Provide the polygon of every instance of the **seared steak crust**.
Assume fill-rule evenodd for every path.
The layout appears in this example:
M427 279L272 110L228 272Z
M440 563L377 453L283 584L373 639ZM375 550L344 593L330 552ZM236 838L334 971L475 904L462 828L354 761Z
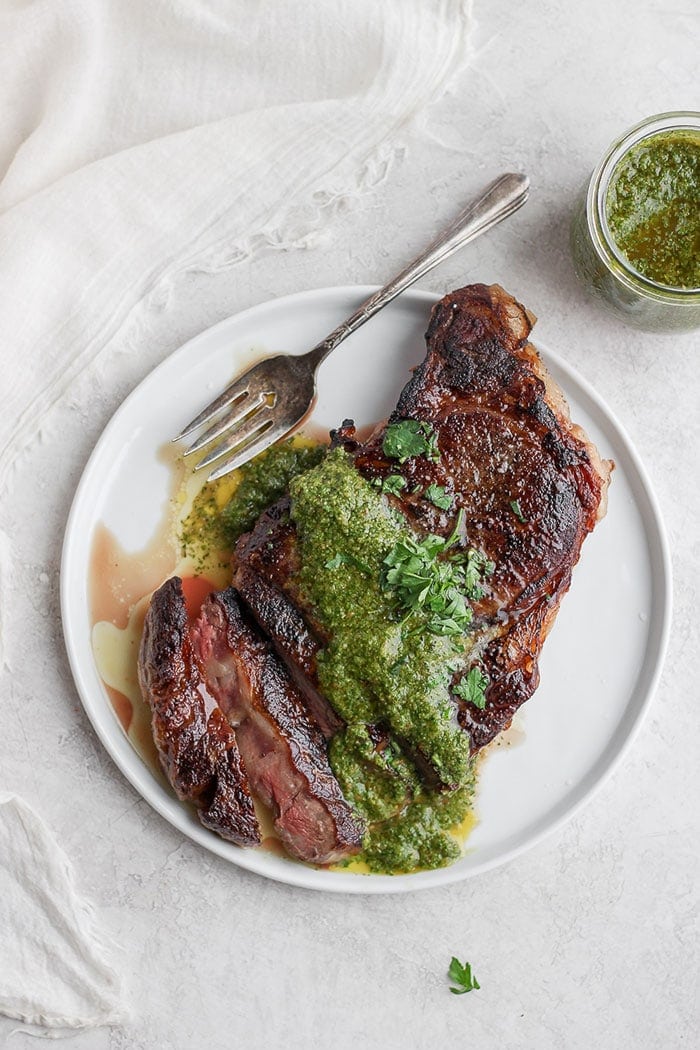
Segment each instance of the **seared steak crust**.
M241 538L237 547L239 555L234 561L233 583L262 632L268 637L303 695L312 714L327 740L342 727L342 722L318 689L317 672L317 655L323 645L320 626L306 621L313 621L311 610L306 609L306 619L300 608L301 598L296 592L294 583L299 567L295 528L289 517L289 498L284 498L263 513L252 532Z
M192 802L197 806L200 822L223 837L243 846L259 845L260 834L248 783L233 730L207 688L200 663L193 650L181 580L175 577L166 582L153 596L145 621L138 662L139 681L144 698L151 705L153 735L164 771L180 799Z
M401 471L407 483L400 495L389 497L420 533L450 534L460 509L464 511L463 545L480 549L496 566L485 595L475 608L473 661L481 663L491 678L484 710L454 696L459 723L469 733L472 749L477 751L509 724L516 709L532 695L539 681L538 656L570 581L584 538L605 511L611 463L603 462L581 429L571 424L565 399L528 340L533 321L524 308L498 286L471 285L448 295L433 308L427 335L428 353L405 387L389 423L409 418L429 423L436 435L441 458L414 457L399 465L382 452L386 423L378 427L366 442L357 442L350 420L332 435L333 443L345 447L360 472L371 480ZM261 517L253 531L238 542L234 557L234 579L255 618L296 673L297 681L306 680L316 692L315 659L324 642L323 631L295 584L300 555L287 501L282 501ZM438 508L422 496L430 484L443 486L455 501L449 512Z
M206 669L208 685L234 728L254 792L275 814L275 829L290 854L301 860L326 864L360 851L363 829L345 800L328 761L325 738L280 660L242 612L234 587L207 598L193 632L194 645Z
M474 637L484 643L480 659L491 679L484 710L460 699L458 721L469 732L473 750L481 748L509 724L515 711L532 695L539 681L537 658L569 584L585 537L605 511L611 464L603 461L582 430L571 423L565 400L528 339L533 324L526 310L498 286L471 285L447 296L434 307L426 337L429 352L402 392L390 422L406 419L428 421L436 432L440 456L438 464L421 457L408 460L401 468L411 495L398 497L398 504L417 529L445 535L454 527L455 514L442 512L420 497L429 484L444 485L465 514L465 544L477 547L496 563L486 594L475 610ZM356 467L367 476L384 477L397 468L382 452L383 428L354 450Z

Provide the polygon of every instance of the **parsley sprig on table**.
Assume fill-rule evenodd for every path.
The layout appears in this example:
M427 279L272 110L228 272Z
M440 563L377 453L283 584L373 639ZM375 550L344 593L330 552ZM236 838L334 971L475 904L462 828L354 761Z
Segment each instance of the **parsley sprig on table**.
M417 540L409 536L398 541L384 559L383 588L394 597L398 608L406 619L420 611L427 616L426 629L435 635L456 636L464 633L472 621L473 613L469 602L483 597L482 576L493 572L493 563L488 561L483 554L473 549L463 552L448 553L458 540L464 520L464 511L460 510L453 532L447 539L433 535Z
M480 988L480 984L472 973L471 966L469 962L461 964L456 957L452 957L448 973L449 979L459 986L457 987L450 986L450 990L453 994L460 995Z
M403 463L410 458L423 455L432 462L438 462L440 455L437 443L437 436L430 423L409 419L389 424L385 433L382 446L384 454L389 458L396 459L399 463Z

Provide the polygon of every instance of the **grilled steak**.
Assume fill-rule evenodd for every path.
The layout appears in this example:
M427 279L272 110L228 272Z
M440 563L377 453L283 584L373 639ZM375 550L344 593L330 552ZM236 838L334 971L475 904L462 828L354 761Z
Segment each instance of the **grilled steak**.
M207 684L235 730L254 793L275 812L275 829L290 854L301 860L327 864L359 851L364 829L353 815L329 766L325 738L279 659L242 614L234 588L209 596L192 631L193 644L206 671Z
M473 634L480 661L490 678L484 710L455 695L458 721L470 738L472 750L479 750L510 724L513 714L538 686L538 656L568 585L585 536L605 512L607 488L612 464L603 461L583 432L571 423L566 402L528 339L533 324L526 310L498 286L471 285L445 297L433 310L427 336L428 354L404 389L389 423L410 419L429 423L438 439L439 459L415 455L400 466L382 451L387 425L379 426L366 442L356 441L352 424L345 424L332 438L350 453L359 472L369 479L381 479L400 470L407 486L391 499L418 532L446 536L453 531L459 510L464 510L465 532L462 543L477 548L496 564L484 597L476 606ZM317 693L316 657L327 638L297 586L298 551L287 499L263 514L254 530L238 542L234 558L234 581L250 610L299 681L307 681L307 692ZM443 486L455 501L448 512L422 497L430 485Z
M141 690L152 710L152 730L163 768L179 798L195 803L201 823L239 845L252 846L260 843L260 834L248 783L233 730L207 687L201 663L193 649L181 580L175 576L154 593L145 621L138 663Z
M349 457L358 473L380 487L386 477L400 473L404 487L391 486L387 498L417 536L450 537L454 550L474 549L496 567L473 602L468 653L456 672L447 658L439 711L469 768L469 758L501 732L538 685L538 656L569 584L585 537L604 514L612 462L603 461L582 430L571 423L564 398L528 340L533 322L526 310L498 286L473 285L447 295L433 310L427 335L427 354L400 395L396 411L363 442L349 420L330 437L346 469ZM304 861L328 863L359 852L365 828L344 797L327 759L347 734L366 735L363 759L373 775L397 780L391 795L400 810L412 801L416 789L449 789L465 782L412 733L412 692L403 694L400 705L346 727L320 688L334 638L302 584L302 540L295 523L293 502L288 495L262 513L252 531L239 539L233 557L233 587L207 598L197 622L189 628L179 579L170 580L155 594L147 617L139 661L141 687L153 710L154 735L166 773L181 798L196 802L202 823L246 846L260 842L250 791L274 812L276 830L290 854ZM384 451L388 425L411 420L428 428L435 453L394 459ZM478 666L489 680L483 704L461 680ZM351 682L363 698L372 691L362 673ZM352 634L355 621L343 611L340 630ZM431 486L444 495L437 505L427 494ZM389 613L390 629L402 631ZM316 517L317 492L310 511Z
M342 722L318 689L316 658L323 645L307 623L297 605L289 599L280 585L267 577L266 568L274 573L275 567L288 567L284 539L289 536L294 541L294 530L288 518L289 500L283 500L263 515L255 530L246 540L247 562L241 562L234 571L233 584L243 596L259 627L270 639L304 697L309 708L326 739L330 739L342 727ZM273 534L275 542L270 546L269 539ZM259 565L262 571L253 567Z

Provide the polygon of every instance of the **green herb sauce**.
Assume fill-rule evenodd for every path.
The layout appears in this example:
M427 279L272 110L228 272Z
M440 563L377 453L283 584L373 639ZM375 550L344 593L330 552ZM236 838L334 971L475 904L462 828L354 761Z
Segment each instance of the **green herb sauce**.
M446 829L461 821L469 811L474 777L468 738L455 722L448 689L452 668L465 665L468 636L456 640L429 632L427 614L412 614L410 629L397 620L392 602L381 584L385 558L398 541L413 538L405 518L390 508L387 499L355 470L344 450L332 450L319 465L291 480L292 517L297 525L301 552L300 586L332 639L319 658L319 680L322 691L348 727L330 743L330 762L348 799L370 823L362 855L371 870L389 872L439 867L459 855L459 846ZM458 791L437 793L424 790L406 753L420 752L441 772L444 782L458 786ZM366 727L377 723L388 726L393 736L390 748L377 752Z
M640 274L660 284L680 288L700 288L700 136L699 132L678 130L651 135L631 148L616 166L607 192L605 209L609 228L619 249Z
M303 446L287 441L273 446L241 468L241 480L232 498L222 512L221 521L226 539L231 546L238 537L252 528L261 513L286 493L291 479L319 463L326 451L325 445Z
M326 451L326 445L302 443L297 439L291 439L274 445L235 472L233 496L221 504L221 484L230 485L230 479L224 478L221 483L206 484L196 498L190 513L180 528L180 540L184 555L190 555L200 566L204 564L212 551L229 552L239 537L252 528L260 514L285 494L292 478L319 463Z
M292 513L300 539L302 565L300 583L332 640L319 658L320 687L347 725L329 744L329 759L345 796L369 824L361 859L371 871L389 873L443 866L460 855L460 846L450 831L471 812L475 776L467 736L455 725L448 689L453 669L467 665L469 637L440 636L429 631L430 613L419 610L401 623L391 596L382 585L386 557L399 541L415 540L404 517L392 509L383 491L362 478L345 452L292 440L273 446L224 482L203 487L181 529L181 543L191 556L230 551L238 538L252 527L261 512L289 491L292 496ZM457 790L439 793L426 790L409 755L419 750ZM378 725L389 727L379 744L371 727Z

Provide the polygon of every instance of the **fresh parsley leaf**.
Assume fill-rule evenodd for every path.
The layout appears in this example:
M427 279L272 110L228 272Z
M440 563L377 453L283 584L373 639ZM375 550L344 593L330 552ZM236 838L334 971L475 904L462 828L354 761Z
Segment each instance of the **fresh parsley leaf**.
M472 972L470 963L466 961L462 965L456 957L452 957L448 972L449 979L455 983L459 987L450 987L450 991L454 994L461 995L481 987Z
M397 495L406 487L406 481L401 474L391 474L386 477L381 484L381 491L386 494Z
M483 597L484 592L481 582L483 578L492 575L495 569L495 563L486 558L484 554L472 548L467 553L464 571L466 595L472 600L478 600Z
M448 493L445 488L436 484L430 484L423 493L423 497L437 507L444 510L449 510L453 505L454 500L453 496Z
M436 463L440 461L440 453L437 440L437 435L430 424L424 423L422 424L426 437L428 446L425 454L427 459L431 462Z
M510 501L510 506L513 511L515 515L521 523L525 523L528 521L524 516L520 507L518 499Z
M470 669L467 675L462 678L453 688L453 692L461 698L471 703L479 709L483 710L486 705L485 691L490 683L490 679L483 671L480 667L476 666Z
M479 552L470 549L465 555L459 552L448 553L460 536L465 514L460 510L454 530L447 539L431 534L420 540L408 536L398 541L385 557L382 583L384 590L392 593L399 611L405 613L404 621L420 611L426 618L425 628L432 633L448 637L464 634L474 616L468 600L482 596L483 592L479 585L481 575L494 565Z
M438 552L444 549L444 539L428 535L422 542L408 537L397 542L384 560L385 569L384 580L385 589L393 591L400 609L410 615L421 609L428 616L427 629L433 633L447 636L462 633L472 620L472 612L460 588L461 578L461 568L450 561L437 559Z
M430 423L409 419L389 424L385 433L383 443L383 451L386 456L404 463L407 459L421 455L425 455L431 462L438 462L440 453L437 444L437 436Z
M368 576L372 576L372 570L363 562L352 554L345 554L338 552L328 561L324 565L325 568L334 570L343 565L351 565L358 569L364 574Z

